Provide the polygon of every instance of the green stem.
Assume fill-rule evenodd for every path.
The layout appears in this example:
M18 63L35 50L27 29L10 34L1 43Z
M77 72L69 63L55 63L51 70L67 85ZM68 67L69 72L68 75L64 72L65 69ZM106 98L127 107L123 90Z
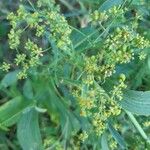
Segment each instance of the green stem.
M30 5L35 12L36 10L33 4L30 0L27 0Z
M126 113L132 122L139 132L144 139L149 143L150 143L150 140L144 131L141 126L137 121L133 114L130 112L126 110L125 111Z
M65 5L68 9L72 11L73 9L74 11L74 7L71 5L65 0L58 0Z

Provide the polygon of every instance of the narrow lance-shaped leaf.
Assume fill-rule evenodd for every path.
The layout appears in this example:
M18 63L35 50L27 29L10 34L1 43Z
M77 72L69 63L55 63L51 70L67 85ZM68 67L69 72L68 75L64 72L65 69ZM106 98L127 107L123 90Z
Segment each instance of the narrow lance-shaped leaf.
M124 93L123 100L121 102L122 109L123 107L124 109L129 111L135 114L142 115L150 115L150 91L145 92L139 91L127 91Z
M32 107L30 110L23 113L21 118L19 122L18 121L17 129L17 133L19 142L23 150L43 150L42 145L42 141L39 127L38 118L38 112Z
M109 121L108 123L108 128L110 132L116 141L120 146L123 150L124 149L126 148L126 144L122 136L118 133L116 129L115 130Z
M4 87L6 88L7 87L16 83L17 79L17 76L18 70L16 71L10 72L4 76L5 77L1 80L0 85L0 89Z
M127 111L126 112L126 113L129 117L132 122L141 135L149 144L150 142L150 140L143 129L134 116L131 112Z
M101 144L102 150L109 150L108 142L107 141L107 137L106 133L104 133L101 138Z
M26 81L23 87L23 92L24 96L28 99L33 99L33 90L32 85L30 80L29 79L27 80Z
M114 6L121 5L123 2L123 0L107 0L100 6L99 10L102 11L107 10Z
M22 112L22 111L30 105L31 105L31 102L30 101L26 101L24 100L20 97L17 97L15 98L11 100L10 100L4 104L0 107L0 125L3 126L8 127L16 123Z

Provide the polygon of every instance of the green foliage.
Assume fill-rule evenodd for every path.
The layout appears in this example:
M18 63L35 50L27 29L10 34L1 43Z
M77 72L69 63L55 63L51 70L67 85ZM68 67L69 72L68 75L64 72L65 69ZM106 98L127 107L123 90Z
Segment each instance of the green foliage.
M1 127L3 128L11 126L16 123L19 117L25 109L31 105L29 101L25 101L20 98L22 97L17 97L5 103L0 109L0 117Z
M42 141L39 128L38 119L38 115L37 111L33 108L32 108L30 109L29 109L23 113L18 123L17 129L18 137L20 143L23 149L23 150L32 149L40 150L44 149L42 147Z
M102 11L110 9L111 7L123 4L123 0L107 0L100 6L99 10Z
M126 144L124 140L120 135L113 127L110 123L108 123L108 127L112 135L117 142L120 146L122 149L126 149Z
M148 91L144 92L140 91L128 91L124 93L124 99L121 103L122 107L127 110L133 113L140 115L146 115L146 116L150 115L150 111L149 107L150 101L150 92Z
M128 0L84 0L72 1L62 0L58 1L50 0L29 0L21 1L21 0L12 6L10 1L1 3L2 9L0 12L4 16L3 25L0 25L0 34L5 27L4 34L4 45L0 43L0 56L1 60L0 71L0 130L0 139L3 138L2 146L6 149L21 150L47 150L52 149L57 150L88 149L99 150L142 149L150 149L149 134L150 121L148 118L150 111L149 107L150 87L150 78L149 74L150 70L150 55L149 50L150 46L149 21L150 16L149 1L145 0L132 1ZM8 24L6 27L5 22Z
M7 73L1 81L0 86L2 88L6 87L4 88L6 88L10 86L11 85L15 84L17 81L17 75L18 71L15 71Z
M109 150L107 139L107 138L106 134L103 134L101 138L101 142L102 150Z

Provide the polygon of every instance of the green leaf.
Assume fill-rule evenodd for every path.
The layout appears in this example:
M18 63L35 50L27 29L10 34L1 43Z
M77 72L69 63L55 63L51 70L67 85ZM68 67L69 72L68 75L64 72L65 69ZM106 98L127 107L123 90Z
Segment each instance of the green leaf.
M131 112L125 111L126 113L129 117L132 122L141 135L149 144L150 142L150 140L143 129L134 116Z
M123 108L135 114L142 115L150 115L150 91L145 92L139 91L134 91L130 90L132 91L126 91L124 94L123 101L122 99L121 104L122 108Z
M90 4L98 4L102 1L100 0L79 0L82 2Z
M150 56L148 54L147 63L149 69L150 71Z
M110 132L116 141L120 146L123 150L124 149L126 148L126 144L122 136L118 133L116 129L114 129L112 125L111 125L109 121L108 126L108 128Z
M101 138L101 144L102 150L109 150L107 139L107 137L106 133L104 133Z
M141 0L132 0L132 5L140 5L140 7L142 3Z
M11 100L10 100L4 104L0 107L0 125L6 127L8 127L16 123L21 114L24 110L26 108L31 104L31 102L23 100L23 99L20 98L22 97L17 97L15 98Z
M17 81L17 75L18 71L12 71L14 72L10 72L7 74L5 76L2 80L0 84L0 88L6 87L4 88L6 88L11 85L15 84Z
M102 11L104 11L105 9L105 11L111 8L112 7L119 5L121 5L123 2L123 0L107 0L100 6L99 10Z
M99 35L98 30L94 29L96 28L90 27L84 27L86 28L79 29L79 30L75 28L73 28L73 31L71 37L73 44L75 49L79 51L82 51L93 46L94 41L96 40Z
M23 93L25 97L29 99L33 99L33 90L32 85L30 80L29 79L27 80L26 81L23 88Z
M40 150L44 149L42 147L42 141L39 127L38 118L38 113L33 107L28 111L26 111L26 112L22 114L22 116L19 121L17 127L17 133L19 142L23 150Z

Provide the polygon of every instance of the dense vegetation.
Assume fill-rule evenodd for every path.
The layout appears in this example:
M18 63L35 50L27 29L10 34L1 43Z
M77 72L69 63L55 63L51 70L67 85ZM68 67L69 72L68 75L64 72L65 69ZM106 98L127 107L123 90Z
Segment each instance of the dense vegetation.
M0 106L0 149L5 150L100 150L150 150L150 122L149 118L150 112L150 8L150 0L44 0L1 0L0 5Z

